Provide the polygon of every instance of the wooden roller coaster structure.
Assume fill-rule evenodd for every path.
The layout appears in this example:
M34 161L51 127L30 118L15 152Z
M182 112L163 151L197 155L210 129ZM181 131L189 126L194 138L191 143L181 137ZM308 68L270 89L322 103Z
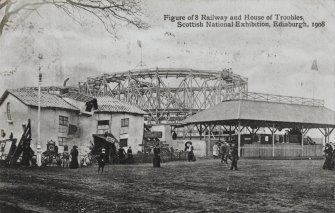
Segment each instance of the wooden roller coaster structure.
M247 78L241 76L233 73L229 68L221 71L199 70L189 69L153 68L106 74L88 78L86 82L79 82L79 91L93 96L111 96L120 100L131 103L146 111L148 114L145 119L149 123L176 123L184 119L188 116L218 103L224 100L236 98L240 97L248 92L248 85Z

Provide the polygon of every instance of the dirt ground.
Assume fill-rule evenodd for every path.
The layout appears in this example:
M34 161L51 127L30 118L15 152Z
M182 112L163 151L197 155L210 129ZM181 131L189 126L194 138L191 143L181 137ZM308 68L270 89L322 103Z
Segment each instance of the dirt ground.
M293 212L335 212L335 171L322 170L323 160L262 160L240 159L238 171L230 171L228 165L221 164L219 160L202 160L195 162L171 162L162 164L162 168L152 168L152 164L128 165L110 165L106 167L104 175L97 175L96 166L73 170L54 167L42 168L23 168L17 169L0 168L0 205L11 204L27 210L22 212L157 212Z

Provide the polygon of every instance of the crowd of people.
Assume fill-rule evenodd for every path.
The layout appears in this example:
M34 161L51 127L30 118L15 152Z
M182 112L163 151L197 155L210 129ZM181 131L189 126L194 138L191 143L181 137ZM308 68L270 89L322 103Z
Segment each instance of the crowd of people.
M238 154L238 147L234 144L230 144L224 141L225 142L218 142L213 145L213 157L216 159L220 159L222 163L228 164L229 159L231 163L230 169L233 170L233 169L237 170L237 164L239 159ZM68 167L72 169L79 168L78 159L78 153L77 146L73 146L73 147L69 153L68 148L69 147L65 146L62 158L62 163L63 167ZM324 154L325 152L325 161L323 165L323 169L327 169L331 170L335 169L335 145L331 142L325 145ZM121 146L117 153L118 160L117 162L122 164L125 163L134 163L134 160L131 147L127 148L127 153ZM107 157L105 148L101 148L101 153L97 156L98 168L98 173L102 173L106 162ZM160 156L161 152L159 144L156 144L153 149L153 167L160 167L161 160ZM187 158L189 162L196 161L194 153L194 148L191 142L187 142L185 145L185 150L187 153Z
M221 163L225 163L228 164L228 158L231 162L231 166L230 169L233 170L233 169L237 170L237 163L239 159L238 154L238 149L236 145L234 144L230 144L225 141L223 142L219 142L214 144L213 147L213 158L216 159L220 157L221 157Z
M130 163L134 163L134 159L131 146L130 145L126 152L123 147L119 147L116 153L113 154L113 157L109 156L108 155L105 148L101 148L98 155L94 156L98 164L98 173L103 173L104 167L107 162L117 163L121 164ZM233 170L233 169L237 170L237 163L239 159L237 146L234 144L230 144L225 141L223 142L218 142L213 145L213 157L216 159L220 159L222 163L228 164L228 160L232 161L230 169ZM77 145L72 147L70 152L68 146L64 146L64 150L61 159L61 166L73 169L79 168L79 164L78 157L79 154ZM326 154L326 160L323 167L325 169L335 168L335 153L333 157L335 150L331 144L327 144L325 152ZM153 167L160 167L161 159L161 149L158 142L153 148ZM185 142L185 147L184 151L187 152L187 159L190 163L196 161L196 158L194 154L194 148L191 141ZM110 157L113 159L108 159Z
M214 144L213 149L213 157L216 159L221 159L221 163L225 163L228 164L228 160L232 161L230 169L233 170L233 169L237 170L238 154L238 150L235 144L230 144L224 141L225 142L219 142ZM64 150L61 159L61 166L73 169L79 168L78 157L79 154L77 146L73 146L70 152L67 146L64 146ZM123 147L119 147L118 152L113 156L117 159L110 159L114 163L124 164L125 163L134 163L133 153L131 147L129 147L126 152ZM98 174L103 173L104 167L109 157L106 153L106 149L101 147L99 154L95 158L98 164ZM160 167L161 159L161 150L158 142L153 148L153 157L152 161L153 163L153 167ZM187 160L190 162L196 161L196 158L194 154L194 148L191 141L185 143L185 152L187 152ZM331 164L333 158L327 157L324 167L325 169L330 167L334 168L335 165ZM329 145L327 150L326 148L326 156L333 156L329 153L333 153L334 148Z

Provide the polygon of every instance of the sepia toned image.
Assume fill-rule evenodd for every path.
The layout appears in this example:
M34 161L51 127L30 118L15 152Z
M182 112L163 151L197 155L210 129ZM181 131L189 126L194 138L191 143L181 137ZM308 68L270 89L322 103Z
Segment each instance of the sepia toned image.
M335 2L330 0L317 1L307 0L212 0L0 0L0 213L71 212L334 212L335 174L335 29Z

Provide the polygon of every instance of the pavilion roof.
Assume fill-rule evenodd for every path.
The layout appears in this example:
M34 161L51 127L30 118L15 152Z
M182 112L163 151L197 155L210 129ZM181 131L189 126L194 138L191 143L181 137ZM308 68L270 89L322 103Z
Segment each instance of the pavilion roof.
M204 123L233 123L238 121L245 122L252 122L260 127L265 123L269 122L274 123L281 123L283 128L293 125L297 125L297 124L316 128L329 127L335 127L335 111L329 109L323 106L316 106L296 104L278 103L262 101L242 100L231 100L222 102L208 109L202 111L185 119L183 123L189 124Z

